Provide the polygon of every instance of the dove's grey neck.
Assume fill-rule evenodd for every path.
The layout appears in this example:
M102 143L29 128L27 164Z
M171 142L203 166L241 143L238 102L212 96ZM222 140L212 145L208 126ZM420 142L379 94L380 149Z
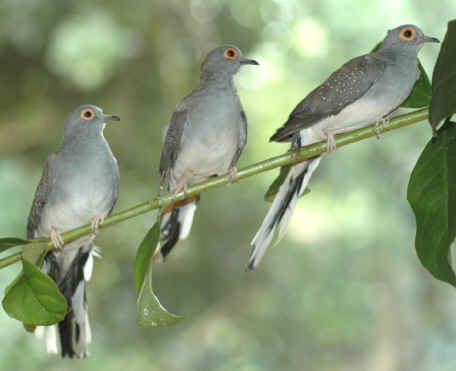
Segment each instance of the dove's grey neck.
M412 63L417 64L417 60L418 50L415 48L384 48L380 47L378 51L375 54L382 59L389 62L396 64L404 64L404 66L408 66Z
M77 132L69 132L65 131L62 148L68 148L77 150L87 146L95 145L99 145L100 142L106 142L103 134L104 124L102 128L101 126L99 131L98 128L86 128L77 130Z
M234 87L234 82L233 75L230 73L213 73L206 71L201 74L200 83L201 87L216 86L225 87L230 86Z

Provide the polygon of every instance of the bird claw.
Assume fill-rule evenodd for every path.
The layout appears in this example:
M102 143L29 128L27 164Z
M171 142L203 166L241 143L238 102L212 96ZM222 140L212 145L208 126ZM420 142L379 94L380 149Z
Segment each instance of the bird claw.
M383 117L381 120L377 121L374 127L374 131L377 139L380 139L380 134L383 133L386 127L389 123L390 122L390 118L389 116L387 117Z
M238 181L237 175L237 171L238 172L236 167L231 167L233 168L229 169L228 173L229 173L231 179L231 183L234 183Z
M95 237L98 234L100 226L102 225L104 221L104 217L96 217L92 220L91 227L92 233Z
M336 150L337 148L337 147L335 139L334 134L330 132L326 132L327 140L327 151L326 151L328 154Z
M55 249L60 250L62 250L64 246L64 241L59 233L54 229L51 230L50 238Z
M187 198L188 187L187 184L182 185L184 186L180 186L175 189L172 193L173 196L176 196L179 192L183 191L184 193L184 199Z

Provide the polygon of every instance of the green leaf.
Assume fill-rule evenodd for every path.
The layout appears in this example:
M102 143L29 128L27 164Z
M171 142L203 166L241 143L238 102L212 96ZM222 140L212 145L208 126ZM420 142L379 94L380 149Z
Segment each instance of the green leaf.
M138 249L135 261L134 274L137 293L137 322L139 326L147 328L159 326L166 326L174 324L180 321L183 317L177 316L167 311L161 304L153 291L152 280L152 257L159 242L160 234L160 219L159 219L149 231L141 243Z
M32 243L25 246L22 251L22 255L23 259L27 260L40 268L42 266L43 260L48 250L48 245L45 241L40 243Z
M51 325L64 319L67 311L67 304L65 299L52 279L33 264L27 260L23 260L23 270L13 283L7 287L2 304L4 309L8 315L28 325Z
M419 258L424 267L436 278L456 286L456 277L451 267L449 259L450 246L455 239L456 229L456 126L448 122L438 135L429 142L418 160L412 173L408 187L407 197L415 215L417 228L415 242L415 247Z
M153 291L152 280L152 261L151 261L141 288L137 300L137 322L139 326L146 328L162 326L167 326L175 324L184 318L183 317L175 315L167 311L161 304Z
M268 189L263 199L267 202L273 202L274 199L280 187L283 183L287 176L291 168L291 165L287 165L280 168L280 172L276 179L273 182ZM301 197L309 193L310 193L310 188L307 187L304 191L300 197Z
M433 73L433 95L430 107L430 113L429 120L435 132L441 121L452 116L456 111L456 24L456 19L448 23L448 29L443 42L441 48Z
M19 238L13 237L8 237L6 238L0 238L0 252L1 252L13 247L20 246L24 245L29 243L30 241Z
M158 220L148 232L139 247L136 255L134 269L134 274L136 289L137 293L139 294L141 288L149 266L158 243L160 236L160 224Z
M413 89L410 95L405 102L402 103L401 107L406 108L419 108L429 106L431 101L432 93L432 87L429 79L420 61L418 59L418 65L420 72L420 76L415 84Z

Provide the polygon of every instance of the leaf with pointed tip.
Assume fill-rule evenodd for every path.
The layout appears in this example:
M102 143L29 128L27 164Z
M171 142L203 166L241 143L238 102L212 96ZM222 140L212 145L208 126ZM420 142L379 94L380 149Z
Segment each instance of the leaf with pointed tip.
M433 85L433 97L430 105L429 120L434 132L438 127L440 122L445 119L451 117L456 111L456 23L456 19L448 23L448 27L433 73L432 83Z
M32 263L24 259L22 271L12 284L7 287L5 291L5 296L2 302L3 307L8 315L22 322L28 326L35 325L51 325L64 319L67 311L67 303L64 297L59 290L55 282Z
M30 241L19 238L13 237L9 237L5 238L0 238L0 252L1 252L13 247L20 246L30 243Z
M280 173L270 186L267 191L263 199L267 202L273 202L274 199L280 188L287 176L291 168L291 165L285 165L287 166L282 166L280 169ZM307 187L301 195L300 197L301 197L309 193L310 193L310 188Z
M151 261L141 288L137 300L137 322L140 327L148 328L153 327L174 325L184 318L182 317L168 312L161 304L153 291L152 280L152 261Z
M134 274L137 293L137 322L139 326L147 328L159 326L166 326L174 324L181 320L183 317L177 316L167 311L161 304L153 291L152 280L152 260L155 250L158 245L160 236L160 219L159 219L149 231L141 243L138 249L135 261Z
M452 269L449 257L450 253L450 246L455 239L456 227L456 127L454 123L447 122L438 133L437 137L431 139L420 156L411 175L408 187L407 198L415 215L417 228L415 242L415 247L419 258L424 267L436 278L456 286L456 276Z

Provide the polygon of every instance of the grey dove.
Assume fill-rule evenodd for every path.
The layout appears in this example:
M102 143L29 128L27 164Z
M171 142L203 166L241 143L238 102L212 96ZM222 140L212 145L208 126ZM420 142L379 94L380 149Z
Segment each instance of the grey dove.
M68 303L68 311L65 318L57 325L38 327L35 331L38 337L44 336L48 353L57 353L57 326L60 338L62 356L83 358L88 355L88 346L91 341L91 335L86 294L86 284L92 273L94 249L93 241L100 225L105 217L111 212L117 200L119 188L119 172L117 162L102 132L108 120L120 120L117 116L104 114L101 109L93 105L83 105L74 110L66 121L63 140L60 150L50 155L45 165L40 182L37 188L28 220L27 231L27 238L50 237L57 250L48 253L45 257L42 269L55 281ZM92 234L72 242L64 246L60 234L66 231L90 223L92 224Z
M420 74L418 67L417 54L425 42L439 42L439 40L424 35L418 27L413 25L403 25L388 32L377 51L357 57L349 61L329 76L329 78L305 97L291 113L285 124L277 130L270 140L280 142L291 141L293 147L299 147L323 140L328 140L328 153L336 149L334 135L374 122L384 121L408 98ZM282 239L298 199L307 186L313 173L320 163L321 156L293 165L279 190L260 228L251 243L253 247L249 257L248 268L253 269L258 265L274 237L276 229L280 225L275 244Z
M235 179L236 174L236 164L247 142L247 120L233 78L243 65L258 65L257 61L243 57L241 50L235 46L225 44L210 51L201 65L200 86L181 101L173 112L162 151L160 165L161 185L174 193L185 189L189 186L215 176L230 172ZM161 216L161 229L160 240L155 259L161 261L167 256L178 241L186 238L190 231L198 197L193 197L176 204L164 211Z

